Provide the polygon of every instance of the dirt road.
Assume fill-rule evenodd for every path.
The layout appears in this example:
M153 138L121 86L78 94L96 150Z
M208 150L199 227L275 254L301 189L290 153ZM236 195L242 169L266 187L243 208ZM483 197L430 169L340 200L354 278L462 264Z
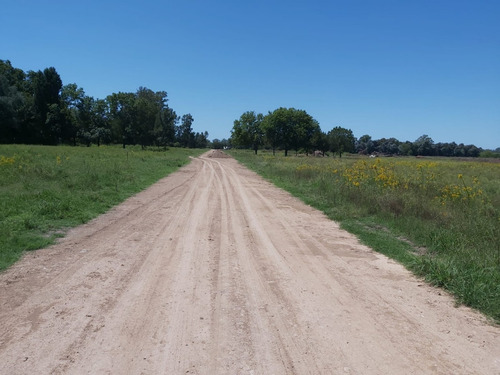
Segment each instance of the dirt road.
M481 316L465 308L456 308L452 299L443 292L425 285L396 263L368 249L321 214L268 183L229 158L217 158L218 153L209 153L90 223L73 230L54 247L27 254L22 261L0 276L0 374L385 374L500 374L500 328L488 325Z

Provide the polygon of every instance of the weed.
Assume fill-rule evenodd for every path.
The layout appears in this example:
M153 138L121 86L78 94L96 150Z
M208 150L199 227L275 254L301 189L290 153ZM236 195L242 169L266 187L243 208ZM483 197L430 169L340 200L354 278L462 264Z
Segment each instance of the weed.
M183 149L173 149L163 152L146 151L132 147L124 150L119 147L87 147L0 145L0 270L6 268L20 257L23 251L36 249L50 244L60 235L61 229L68 228L84 223L93 218L175 170L189 161L189 155L197 155L205 150Z
M372 159L355 156L340 159L328 158L302 158L272 156L262 152L258 157L247 151L231 150L232 155L249 167L306 202L322 210L331 218L340 222L343 227L355 234L369 246L397 260L430 282L445 288L455 295L458 302L477 308L500 322L500 164L475 161L466 161L445 159L383 158Z

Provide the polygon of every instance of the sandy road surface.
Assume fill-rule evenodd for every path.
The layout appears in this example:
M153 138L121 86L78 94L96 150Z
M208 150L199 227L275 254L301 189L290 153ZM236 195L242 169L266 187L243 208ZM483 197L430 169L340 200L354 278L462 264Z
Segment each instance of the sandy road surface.
M417 280L399 265L359 244L357 240L321 214L264 181L229 158L216 158L205 155L87 225L74 229L58 244L50 248L27 254L22 261L0 276L0 374L500 374L500 329L485 323L481 316L464 308L455 308L451 297Z

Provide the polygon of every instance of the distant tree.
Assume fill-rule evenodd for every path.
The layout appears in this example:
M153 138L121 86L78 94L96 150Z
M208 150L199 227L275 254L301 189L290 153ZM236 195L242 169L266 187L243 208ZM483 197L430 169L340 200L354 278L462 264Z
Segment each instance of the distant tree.
M62 86L61 93L61 100L68 108L77 109L83 100L85 96L85 91L76 84L72 83Z
M46 144L55 144L59 142L61 129L53 120L55 116L59 116L59 110L52 105L60 106L60 92L62 88L62 81L54 66L37 72L32 71L28 72L28 78L33 92L35 120L33 134L38 140L38 142ZM50 118L47 118L50 109Z
M18 138L20 134L22 117L20 116L20 112L24 104L24 97L22 93L18 92L16 85L11 84L5 75L0 74L0 143L8 143L15 142Z
M194 147L197 148L207 148L208 144L208 132L206 131L204 132L196 132L194 136Z
M190 115L184 115L182 126L177 126L179 118L167 104L167 94L163 91L156 92L141 86L136 93L113 93L103 100L86 96L84 91L74 83L63 86L61 79L54 66L43 70L25 72L12 66L9 60L0 60L0 143L14 143L49 144L70 143L75 145L79 142L89 145L93 143L110 142L126 144L141 144L143 148L150 145L164 146L181 141L186 147L205 147L208 143L208 132L193 133L191 126L194 118Z
M107 101L102 99L97 99L92 101L91 116L91 138L93 142L100 146L101 142L107 143L111 143L111 131L109 119L108 114L109 114L109 110Z
M281 133L276 116L273 116L273 113L269 112L264 118L261 125L264 132L266 141L272 149L273 155L275 155L275 152L281 141Z
M222 149L224 146L222 141L216 138L214 139L213 139L211 143L211 147L214 149Z
M321 130L318 122L304 110L299 110L293 108L289 109L292 124L291 129L292 138L291 141L292 146L296 153L297 154L300 149L304 149L308 154L311 149L313 145L312 141L315 134L321 132Z
M80 142L90 147L93 141L94 134L93 133L93 116L94 98L90 96L85 95L82 100L78 107L78 111L77 115L78 121L78 126L77 137Z
M262 126L263 116L261 113L257 114L253 111L247 111L241 115L239 119L235 120L231 132L231 138L233 143L238 146L251 147L257 155L258 148L263 144L264 138L264 132Z
M355 138L353 134L352 130L343 128L338 126L328 132L328 138L331 151L338 154L340 158L344 152L355 152Z
M177 137L176 137L178 141L182 147L194 147L194 137L195 135L192 128L192 124L195 120L191 114L184 114L181 119L181 123L178 127L176 133L177 131Z
M421 135L417 140L413 142L413 147L414 153L415 155L419 155L426 156L433 155L433 145L434 143L432 139L427 135Z
M362 135L355 143L355 151L359 153L367 155L372 153L375 149L374 142L372 141L372 137L368 135Z
M479 156L483 158L500 158L500 148L495 149L497 150L485 150L481 151Z
M136 120L134 104L135 104L135 93L126 93L120 92L118 93L113 93L106 98L109 108L109 117L113 138L116 143L121 143L124 149L126 145L135 143L134 134L134 128Z
M263 126L268 140L272 147L274 155L276 147L281 147L284 151L286 156L287 156L292 144L293 136L293 125L292 112L286 108L281 107L272 112L267 115L263 122Z
M461 157L465 157L466 155L465 145L462 143L461 143L457 145L454 150L454 155L452 156Z
M211 142L210 141L208 146L212 148L213 149L223 149L232 147L233 145L230 140L223 138L225 139L219 139L215 138Z
M161 116L161 112L166 108L167 94L165 91L154 92L146 87L140 87L137 91L135 97L135 111L136 119L135 138L141 145L143 149L147 146L151 145L155 143L155 125L158 126L159 116Z
M293 108L285 108L281 107L265 116L262 123L262 127L266 136L267 141L273 149L273 155L277 147L281 147L287 157L289 149L294 149L297 151L301 148L308 150L312 145L311 141L315 132L320 131L319 125L306 111Z
M161 113L156 123L154 132L155 136L155 140L158 147L165 147L169 144L173 144L175 142L175 138L176 126L180 119L172 108L166 106Z
M34 115L33 112L33 93L29 90L30 84L27 75L23 70L13 67L9 60L0 60L0 143L36 143L39 137L38 132L35 136L32 131Z
M471 157L478 157L480 154L482 150L482 149L477 147L474 145L467 145L466 147L465 145L466 151L466 156Z
M311 141L311 143L314 149L322 152L323 157L325 154L329 149L329 144L327 134L322 131L318 131L313 134Z
M45 134L44 143L47 144L52 144L54 145L64 143L64 141L69 139L70 135L68 133L69 130L67 122L67 118L59 103L53 103L48 105L48 110L45 116L45 125L44 136Z
M400 144L398 148L399 150L399 154L401 155L410 156L408 155L413 155L413 143L408 141L405 142Z
M384 154L389 155L394 155L399 153L399 147L401 143L400 141L399 141L395 138L390 138L388 139L384 138L380 140L379 139L378 144L377 151Z
M438 143L434 145L436 151L434 152L439 156L444 156L448 157L449 156L453 156L454 149L456 148L456 143L452 142L453 143Z
M83 88L79 88L76 84L72 83L73 84L64 85L61 90L61 109L64 113L66 125L66 140L76 146L78 133L81 127L80 118L80 111L86 96Z
M27 76L25 72L21 69L13 67L9 60L0 60L0 76L3 76L7 81L7 86L15 86L18 92L23 92L27 91L27 84L26 80Z
M27 98L24 96L26 74L21 70L13 67L9 60L0 60L0 143L8 143L15 142L22 137L22 126L24 118L23 111L25 107Z

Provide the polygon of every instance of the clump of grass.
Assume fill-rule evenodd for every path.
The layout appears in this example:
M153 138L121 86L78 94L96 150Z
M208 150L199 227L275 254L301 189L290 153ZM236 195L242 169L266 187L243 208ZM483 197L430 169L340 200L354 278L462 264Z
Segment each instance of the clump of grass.
M362 157L330 158L301 158L273 156L263 153L258 157L249 152L233 150L232 155L257 172L311 205L323 211L374 249L397 260L431 283L445 288L455 295L457 302L476 308L500 322L500 163L446 159L388 158L371 159Z
M188 162L190 155L199 155L203 150L173 148L164 152L142 150L138 147L123 149L119 147L88 147L0 145L0 270L4 269L19 259L23 251L37 249L48 245L63 234L65 229L84 223L104 212L113 206L150 185Z

